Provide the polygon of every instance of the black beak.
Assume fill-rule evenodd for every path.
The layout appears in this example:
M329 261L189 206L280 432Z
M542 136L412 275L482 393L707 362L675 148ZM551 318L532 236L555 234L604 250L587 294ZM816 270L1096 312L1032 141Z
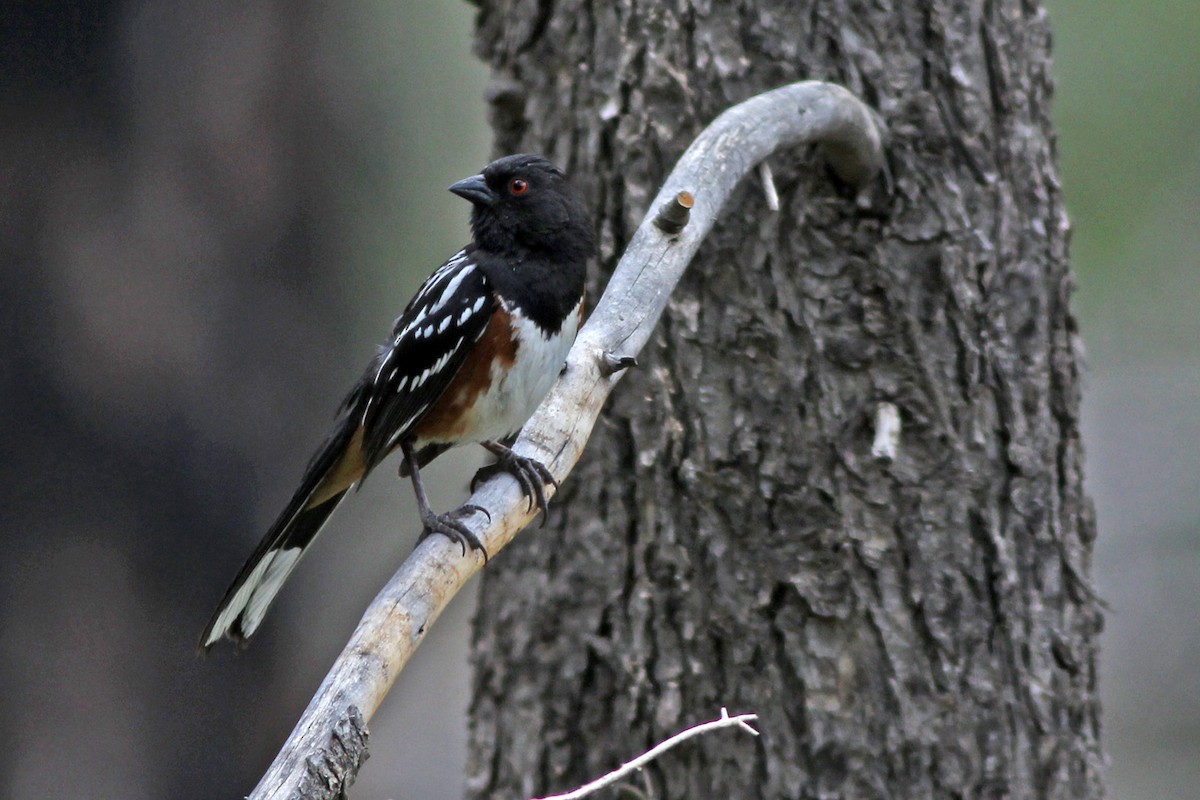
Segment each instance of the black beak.
M488 187L482 174L478 174L460 181L448 187L449 191L475 204L490 206L498 199L496 194Z

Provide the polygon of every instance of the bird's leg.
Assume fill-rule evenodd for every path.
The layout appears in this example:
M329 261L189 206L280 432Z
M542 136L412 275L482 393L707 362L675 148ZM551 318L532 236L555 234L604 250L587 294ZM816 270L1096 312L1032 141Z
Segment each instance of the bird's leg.
M441 515L435 514L431 509L420 474L418 464L410 443L402 443L401 448L405 462L409 468L421 518L424 528L419 541L434 533L439 533L460 544L464 557L468 544L472 549L482 552L486 564L488 557L487 551L474 533L460 521L460 518L478 512L483 513L491 522L491 516L484 508L473 504L464 505L458 509Z
M492 453L497 456L497 462L482 468L478 471L472 481L471 487L473 492L476 485L500 472L507 472L517 480L529 502L529 509L533 510L535 502L542 515L543 526L547 516L547 502L543 487L548 484L558 488L559 484L544 464L535 459L518 455L505 445L496 441L482 441L481 445Z

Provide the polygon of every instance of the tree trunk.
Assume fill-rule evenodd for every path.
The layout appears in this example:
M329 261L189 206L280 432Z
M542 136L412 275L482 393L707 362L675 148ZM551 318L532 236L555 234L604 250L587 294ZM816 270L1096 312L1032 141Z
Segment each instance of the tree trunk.
M469 784L473 797L516 797L572 788L725 706L760 713L761 738L715 733L665 756L644 774L655 798L1098 797L1103 794L1096 665L1100 612L1087 584L1095 526L1082 486L1077 357L1064 215L1049 117L1049 34L1045 13L1035 2L902 0L894 4L761 0L732 3L540 2L483 2L476 42L495 72L491 99L499 152L543 151L573 174L597 213L603 253L593 298L667 171L695 134L725 106L787 82L811 77L842 83L878 108L889 126L894 192L865 208L832 180L811 153L789 152L771 159L783 209L770 212L758 180L745 182L683 280L640 367L620 386L580 465L554 501L548 527L525 533L485 570L476 625ZM879 404L898 406L902 428L893 460L871 454Z

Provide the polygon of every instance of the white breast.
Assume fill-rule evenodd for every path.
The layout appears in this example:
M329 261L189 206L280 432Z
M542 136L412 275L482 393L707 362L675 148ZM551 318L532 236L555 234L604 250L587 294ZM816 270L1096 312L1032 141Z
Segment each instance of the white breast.
M491 387L477 402L474 437L477 441L502 439L519 431L551 389L559 375L578 331L579 313L571 313L558 333L548 336L533 322L523 316L518 308L506 305L506 310L511 314L513 335L519 343L515 364L507 371L493 366Z

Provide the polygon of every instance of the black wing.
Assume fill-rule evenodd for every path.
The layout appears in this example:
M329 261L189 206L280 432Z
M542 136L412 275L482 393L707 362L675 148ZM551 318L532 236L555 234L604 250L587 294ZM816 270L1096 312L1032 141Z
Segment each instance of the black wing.
M356 417L363 427L362 447L368 472L391 451L441 395L461 366L472 346L480 339L495 309L495 294L483 272L471 258L471 247L452 257L428 279L395 323L392 342L381 350L345 403L346 411Z
M398 442L445 389L486 327L496 304L494 292L480 270L470 261L469 250L461 251L430 276L395 324L392 341L382 349L344 403L333 432L314 456L297 491L237 576L203 633L200 646L206 650L224 635L241 642L252 636L285 581L354 480L363 478ZM320 494L333 478L335 484Z

